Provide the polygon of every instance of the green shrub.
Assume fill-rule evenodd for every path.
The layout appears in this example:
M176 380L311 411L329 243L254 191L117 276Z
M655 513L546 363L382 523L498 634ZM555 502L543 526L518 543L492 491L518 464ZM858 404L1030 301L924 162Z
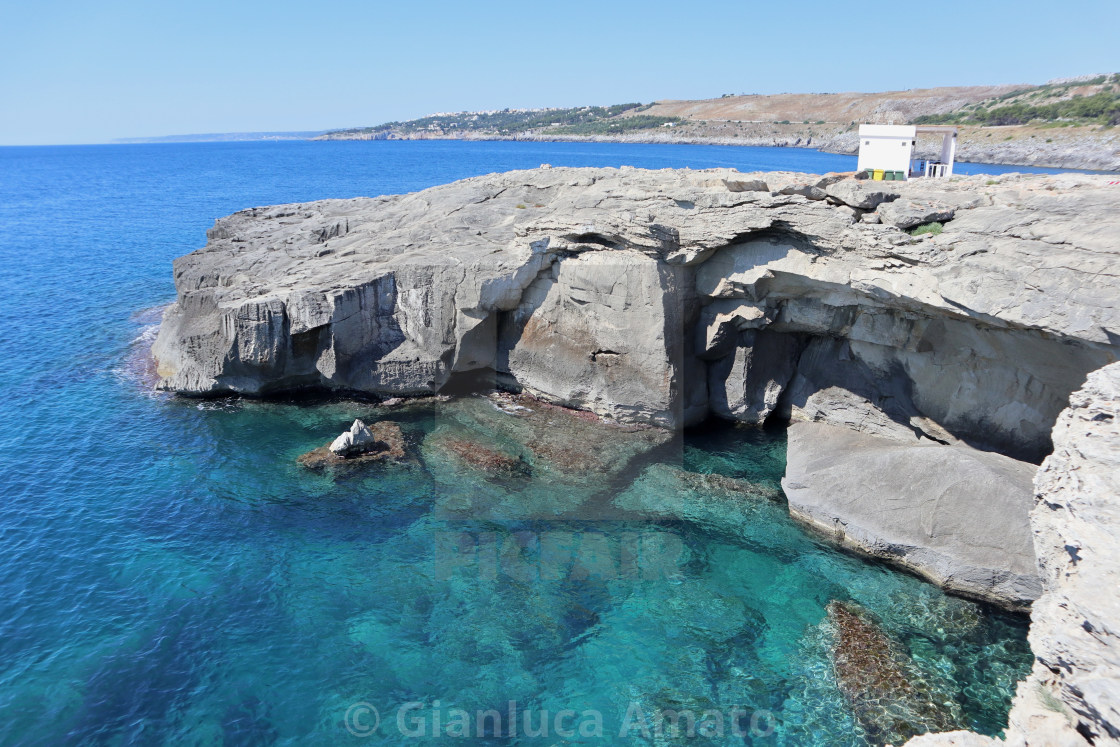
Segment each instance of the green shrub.
M941 234L944 226L941 222L933 222L921 225L909 231L911 236L920 236L928 234L933 235Z
M1103 91L1090 96L1078 96L1049 103L1029 104L1019 101L990 108L979 106L974 110L915 117L913 124L977 124L991 126L1028 124L1033 121L1051 122L1058 121L1073 121L1091 124L1120 124L1120 93ZM997 102L1005 101L1016 93L996 98Z
M667 117L642 114L637 114L619 118L601 119L552 128L548 131L563 134L588 135L598 135L615 134L638 130L658 128L666 124L677 124L682 123L682 119L675 117Z

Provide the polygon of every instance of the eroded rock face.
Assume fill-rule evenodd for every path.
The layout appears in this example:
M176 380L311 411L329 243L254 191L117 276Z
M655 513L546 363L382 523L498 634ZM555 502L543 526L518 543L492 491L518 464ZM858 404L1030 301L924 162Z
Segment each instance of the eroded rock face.
M1114 364L1091 374L1082 388L1071 397L1069 408L1062 413L1054 429L1054 453L1046 459L1035 477L1037 502L1031 516L1045 591L1032 610L1030 641L1037 662L1030 678L1022 683L1010 717L1009 744L1120 744L1120 584L1120 562L1116 553L1120 543L1120 364Z
M1028 516L1032 500L1031 481L1035 467L998 454L914 439L909 445L819 423L795 423L790 427L786 477L782 480L791 515L847 547L913 570L946 589L1015 609L1026 610L1041 592Z
M1030 676L1020 684L1009 718L1005 744L1017 747L1079 747L1120 744L1120 638L1116 629L1120 618L1120 562L1116 551L1120 544L1120 364L1113 364L1091 374L1082 388L1074 393L1054 429L1054 451L1037 472L1033 482L1037 498L1031 517L1044 592L1031 611L1030 643L1037 660ZM975 734L956 732L910 740L908 747L991 745L993 741Z
M688 325L685 315L699 308L694 295L688 294L689 277L682 267L667 265L634 250L585 253L551 265L528 287L518 307L501 318L498 369L513 383L531 394L626 421L643 421L673 427L685 421L703 419L704 411L686 414L679 392L686 356L682 332Z
M1116 359L1117 192L1095 176L1002 177L994 187L983 177L881 185L835 176L768 174L763 178L727 171L552 168L478 177L404 196L330 201L247 210L217 221L207 247L175 261L178 301L168 309L154 349L163 388L189 394L263 393L310 387L358 390L388 396L442 392L469 378L477 388L498 385L619 420L677 427L715 414L752 423L773 415L854 425L879 435L909 439L916 432L1036 460L1049 453L1052 422L1087 372ZM955 215L940 236L918 239L889 224L853 222L853 216L897 204L942 206Z
M951 220L955 214L955 209L951 206L929 201L899 200L880 205L876 212L882 222L904 229L908 229L931 222L942 222Z

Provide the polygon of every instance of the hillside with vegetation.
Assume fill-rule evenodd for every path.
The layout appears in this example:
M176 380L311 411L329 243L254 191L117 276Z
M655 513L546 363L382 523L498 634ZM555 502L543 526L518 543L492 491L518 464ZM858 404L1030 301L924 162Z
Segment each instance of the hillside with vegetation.
M441 113L413 120L328 132L314 139L379 140L426 139L646 142L690 143L814 148L836 153L855 153L858 149L858 124L958 124L958 159L964 161L1120 171L1120 73L1051 81L1045 84L949 87L873 93L727 94L707 100L667 100L646 104L632 103L604 106Z
M638 103L628 103L609 106L589 106L569 108L527 109L506 109L494 111L441 113L409 121L391 122L376 126L343 130L328 133L320 139L403 139L418 137L454 136L469 133L505 137L543 132L559 135L603 135L620 134L658 127L679 121L675 116L652 116L644 113L652 106Z
M918 116L913 120L915 124L947 124L993 126L1040 124L1065 127L1083 125L1120 126L1120 74L1111 74L1080 81L1056 82L1014 90L1003 95L965 106L954 112Z

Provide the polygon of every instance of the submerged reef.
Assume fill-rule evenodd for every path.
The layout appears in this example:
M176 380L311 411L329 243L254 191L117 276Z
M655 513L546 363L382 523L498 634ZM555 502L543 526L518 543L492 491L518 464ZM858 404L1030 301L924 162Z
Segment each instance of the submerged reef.
M832 649L832 661L837 681L871 744L895 744L918 734L951 730L960 726L959 706L948 695L936 693L920 672L900 649L869 617L867 612L850 603L832 601L827 608L829 619L836 633Z

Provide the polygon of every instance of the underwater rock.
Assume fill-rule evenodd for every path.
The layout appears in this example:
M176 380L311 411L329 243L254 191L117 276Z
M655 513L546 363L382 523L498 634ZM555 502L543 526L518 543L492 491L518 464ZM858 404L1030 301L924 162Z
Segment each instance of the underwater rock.
M758 498L774 501L780 501L782 497L781 491L769 486L758 483L717 474L691 472L668 467L668 469L675 471L678 479L691 489L715 495L733 498Z
M381 421L367 427L361 420L356 419L349 430L342 434L329 444L310 451L297 458L298 463L310 469L320 470L333 466L362 464L383 461L402 461L406 456L404 436L398 424L390 421Z
M498 476L528 476L532 470L522 457L512 455L496 448L492 448L472 439L446 435L433 441L438 447L455 457L459 461L469 467Z
M712 531L729 533L741 540L751 535L750 528L758 511L764 506L779 509L775 504L781 500L781 492L773 486L718 475L700 474L664 464L655 464L646 468L632 484L613 498L612 503L616 508L662 519L694 522Z
M497 394L459 398L438 408L436 428L422 441L421 452L425 465L438 486L437 510L480 518L522 519L532 516L565 517L582 520L607 518L603 513L610 503L604 499L625 488L633 478L633 462L651 457L651 452L671 442L675 434L655 427L604 422L592 414L544 403L523 395ZM460 440L521 462L517 467L488 472L483 460L468 444L448 449L447 439ZM470 459L484 463L471 467Z
M617 475L634 457L666 443L673 435L664 429L638 424L623 424L602 419L594 413L562 406L525 395L494 393L487 398L495 409L475 408L473 424L521 445L531 454L534 463L548 468L551 472L584 480L593 475L606 476Z
M899 646L884 633L869 617L868 613L854 604L833 600L827 607L828 618L836 633L831 654L837 683L870 742L875 745L898 744L913 736L933 731L945 731L960 727L959 706L948 696L935 693Z

